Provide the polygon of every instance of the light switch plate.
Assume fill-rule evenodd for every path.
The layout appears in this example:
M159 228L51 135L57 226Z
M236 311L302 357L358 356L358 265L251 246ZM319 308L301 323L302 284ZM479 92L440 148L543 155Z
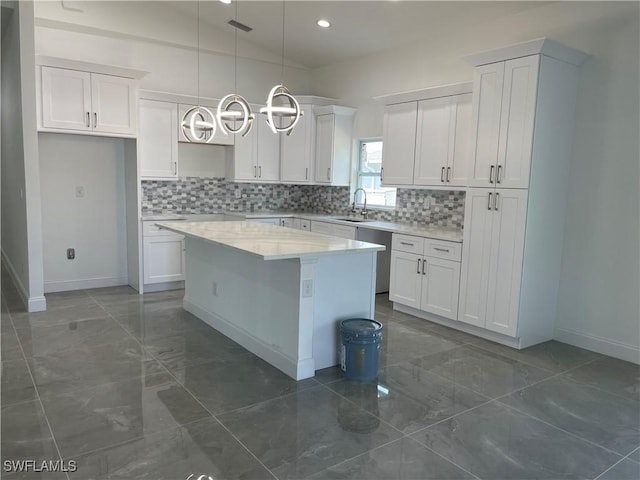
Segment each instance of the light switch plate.
M311 279L307 279L302 281L302 297L304 298L308 298L313 296L313 280Z

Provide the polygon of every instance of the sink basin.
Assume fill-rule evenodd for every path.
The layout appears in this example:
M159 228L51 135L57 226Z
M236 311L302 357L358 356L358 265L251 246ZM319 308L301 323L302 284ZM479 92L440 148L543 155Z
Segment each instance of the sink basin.
M355 223L368 222L372 221L373 220L365 219L361 219L349 217L336 217L335 220L351 222Z

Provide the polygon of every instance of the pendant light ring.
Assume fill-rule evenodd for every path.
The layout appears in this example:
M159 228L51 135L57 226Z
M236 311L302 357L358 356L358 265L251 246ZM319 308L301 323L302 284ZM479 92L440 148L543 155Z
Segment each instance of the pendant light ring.
M229 133L236 134L240 133L242 136L246 136L250 130L255 116L251 111L250 105L245 98L240 95L234 94L229 94L219 101L216 117L221 130L226 136ZM241 125L237 127L231 126L239 121L241 121ZM233 110L233 106L238 106L241 110Z
M207 108L199 105L190 108L185 114L181 125L182 131L186 139L190 142L210 143L214 138L217 128L215 115Z

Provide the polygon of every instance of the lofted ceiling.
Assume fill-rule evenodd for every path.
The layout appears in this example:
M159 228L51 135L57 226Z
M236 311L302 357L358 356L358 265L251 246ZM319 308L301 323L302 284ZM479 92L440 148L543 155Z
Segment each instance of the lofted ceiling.
M287 60L312 69L347 60L351 58L430 41L437 41L439 37L477 25L542 7L553 2L527 1L506 2L408 1L330 1L288 0L285 5L285 55ZM239 22L253 28L251 32L237 32L245 40L280 55L282 46L283 1L245 1L241 0L237 5ZM226 23L235 16L236 3L226 5L217 0L201 0L200 5L200 19L203 25L230 32L235 30ZM162 2L164 6L184 15L196 17L196 3L188 1ZM323 29L315 24L320 17L329 20L332 24L331 28Z

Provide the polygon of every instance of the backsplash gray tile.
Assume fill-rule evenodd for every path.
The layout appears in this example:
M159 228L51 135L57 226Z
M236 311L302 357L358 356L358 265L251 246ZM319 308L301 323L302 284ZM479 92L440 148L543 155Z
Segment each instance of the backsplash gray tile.
M229 182L223 178L184 177L174 181L142 180L142 206L143 214L175 213L180 214L201 214L234 211L258 212L265 211L294 211L319 213L331 215L345 215L350 213L351 198L349 187L335 187L311 185L255 184ZM395 209L371 209L369 218L384 221L406 223L431 224L462 227L464 210L464 192L450 191L434 191L418 189L398 189ZM430 208L425 208L425 200L428 196Z

